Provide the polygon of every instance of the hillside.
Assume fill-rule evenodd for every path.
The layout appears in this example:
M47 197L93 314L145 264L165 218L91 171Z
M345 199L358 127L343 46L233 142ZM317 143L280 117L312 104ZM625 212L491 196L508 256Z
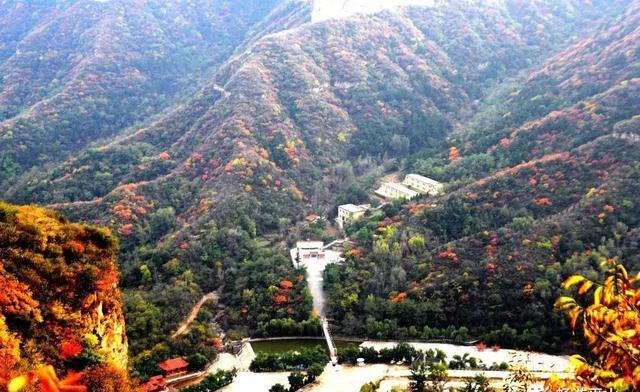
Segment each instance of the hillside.
M501 102L492 97L478 114L465 125L467 132L456 132L450 141L463 158L451 161L445 154L417 156L407 162L407 170L451 181L446 196L432 200L422 200L403 209L390 208L350 231L362 241L346 267L330 271L331 311L344 333L386 338L400 334L408 338L482 339L490 343L558 351L569 341L570 331L561 315L553 311L553 302L561 293L561 281L574 272L594 277L601 273L598 260L614 257L636 271L639 266L637 237L640 212L633 196L638 190L638 144L640 140L640 77L639 3L633 3L622 17L601 27L594 35L570 45L538 67ZM346 302L353 294L358 301Z
M116 240L105 230L70 223L57 213L32 207L17 207L5 204L0 205L0 308L0 388L5 388L8 379L37 369L46 365L53 365L62 375L70 371L85 371L84 385L110 385L118 390L127 391L127 340L118 285L118 272L115 264Z
M120 133L130 126L149 118L174 102L177 97L191 90L189 86L227 58L242 41L245 33L274 8L278 1L257 1L243 2L242 10L234 14L239 2L229 1L151 1L115 0L106 2L90 1L75 1L3 2L0 20L0 75L0 166L0 181L13 183L32 168L67 160L94 142Z
M209 4L120 1L70 3L26 13L16 3L10 14L25 18L22 30L0 23L6 37L1 68L9 75L1 84L3 197L13 202L45 204L77 220L111 227L121 240L120 266L133 365L140 376L155 373L154 363L174 355L215 355L215 350L203 350L199 342L215 340L214 320L233 337L251 335L272 319L301 324L311 316L311 301L301 270L294 269L282 250L291 228L309 211L329 211L338 200L359 202L365 184L391 166L413 170L450 182L451 208L425 213L431 219L413 222L408 216L397 232L410 239L414 232L425 233L430 253L486 230L496 230L512 221L506 218L494 222L477 203L460 196L476 190L472 183L504 169L551 154L549 141L526 136L548 134L552 108L583 111L575 127L590 125L588 98L599 99L604 108L613 97L631 105L611 104L613 110L634 110L633 61L619 59L619 72L592 77L601 81L598 91L575 92L571 74L580 67L591 78L593 58L613 59L614 53L598 53L606 37L617 54L634 48L632 9L620 17L630 1L578 1L439 2L437 7L412 7L313 23L310 2L252 2L245 8L230 0L210 14L196 12ZM384 286L336 290L332 314L346 333L361 334L365 319L367 295L386 300L391 288ZM215 308L207 308L197 328L180 340L169 339L173 330L201 295L221 288L225 310L219 318ZM602 159L602 148L582 145L595 138L576 128L570 152L575 149L578 168L591 158ZM455 222L458 202L480 217L462 228L427 228L435 222ZM408 282L424 278L422 265L405 253L404 280L390 291L403 290ZM628 22L628 26L592 40L583 40L601 24L613 20ZM373 279L354 259L353 269L342 271L338 286L357 275L359 283ZM562 192L578 192L575 182L594 174L586 168L561 181ZM41 43L51 40L60 45L45 68L40 62L48 58ZM446 150L455 144L464 158L457 163L446 163ZM519 128L507 142L530 157L505 152L503 139ZM552 202L556 210L576 202L574 194ZM445 295L416 297L430 307ZM38 14L57 16L56 23L39 24ZM620 143L622 139L610 135L598 143ZM361 235L363 253L368 256L368 235ZM594 53L575 64L585 47ZM514 83L523 85L519 95L509 89ZM628 114L611 114L612 125ZM528 81L521 78L532 69L537 70ZM624 169L604 164L596 170ZM78 64L61 60L56 56L78 60ZM523 200L504 198L505 205ZM568 163L573 155L559 155Z

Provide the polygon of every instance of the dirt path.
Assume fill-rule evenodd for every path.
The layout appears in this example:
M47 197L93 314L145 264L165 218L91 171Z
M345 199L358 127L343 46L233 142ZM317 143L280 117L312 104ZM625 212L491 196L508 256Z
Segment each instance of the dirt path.
M187 318L183 321L175 332L170 337L175 338L188 332L188 330L191 324L196 318L198 313L201 308L207 301L211 301L215 300L217 302L219 298L219 294L216 292L212 292L203 296L194 306L190 312Z

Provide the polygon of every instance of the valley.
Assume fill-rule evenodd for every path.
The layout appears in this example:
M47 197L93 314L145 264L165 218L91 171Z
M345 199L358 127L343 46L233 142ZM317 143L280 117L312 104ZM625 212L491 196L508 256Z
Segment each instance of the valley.
M590 306L615 306L614 293L633 293L640 264L640 204L636 201L640 176L640 2L636 0L519 0L387 1L334 0L12 1L0 2L0 280L12 290L0 295L0 358L10 358L0 369L0 390L12 378L33 374L49 364L62 378L79 370L95 387L103 378L120 382L114 390L135 391L135 379L193 392L242 389L259 382L264 390L405 391L420 382L463 389L468 381L502 389L505 380L533 372L538 386L557 372L599 386L616 383L632 389L640 385L640 364L624 355L637 349L633 308L626 320L589 314ZM630 345L593 351L603 335ZM609 329L593 337L589 321ZM607 281L626 287L603 294ZM581 356L566 374L567 355ZM303 342L319 338L321 349ZM515 353L522 358L500 368ZM482 367L468 358L488 358ZM521 365L528 354L536 366ZM192 375L201 383L187 386Z

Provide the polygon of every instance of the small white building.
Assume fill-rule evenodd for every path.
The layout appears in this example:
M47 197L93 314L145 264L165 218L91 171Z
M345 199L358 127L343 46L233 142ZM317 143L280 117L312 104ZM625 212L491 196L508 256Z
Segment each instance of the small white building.
M323 241L298 241L296 244L296 248L301 256L305 257L310 254L316 254L323 251L324 245Z
M370 207L369 205L361 205L348 204L344 205L340 205L338 208L338 212L337 223L342 229L345 225L350 224L359 219L367 212Z
M297 267L303 266L308 267L312 264L319 264L324 265L342 261L341 252L330 250L325 247L323 241L297 241L295 248L290 249L290 253L293 264Z
M409 188L401 184L388 182L383 184L375 193L380 196L389 199L411 199L419 195L420 193Z
M436 195L442 192L443 188L443 184L439 182L429 178L416 174L408 174L403 181L403 185L411 188L423 194Z

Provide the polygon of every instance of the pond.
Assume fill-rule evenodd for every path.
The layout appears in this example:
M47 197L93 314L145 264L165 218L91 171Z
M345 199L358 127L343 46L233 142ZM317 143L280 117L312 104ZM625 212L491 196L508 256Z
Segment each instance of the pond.
M261 352L266 353L276 353L294 350L299 350L302 348L311 348L319 345L325 349L328 352L325 339L321 338L315 339L304 339L290 338L292 339L287 339L264 341L259 341L251 342L251 345L256 354ZM358 341L353 341L335 340L334 342L338 350L347 346L350 344L358 345L362 342Z

